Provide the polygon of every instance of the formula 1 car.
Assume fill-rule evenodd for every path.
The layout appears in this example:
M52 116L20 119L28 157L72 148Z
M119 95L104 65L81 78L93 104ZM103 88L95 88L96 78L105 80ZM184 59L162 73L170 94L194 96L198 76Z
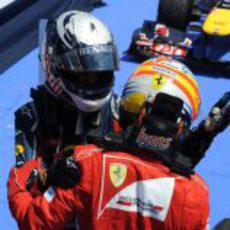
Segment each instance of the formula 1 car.
M133 34L131 43L127 53L143 59L160 55L172 56L173 58L191 60L196 59L200 60L218 62L230 65L230 0L160 0L159 4L157 21L144 21L142 28L137 29Z

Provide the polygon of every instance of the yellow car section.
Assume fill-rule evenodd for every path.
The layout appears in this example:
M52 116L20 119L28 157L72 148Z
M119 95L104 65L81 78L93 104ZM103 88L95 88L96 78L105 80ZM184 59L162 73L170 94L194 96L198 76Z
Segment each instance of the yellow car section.
M214 8L207 17L203 25L203 31L206 33L211 35L226 36L230 35L230 10L228 9Z

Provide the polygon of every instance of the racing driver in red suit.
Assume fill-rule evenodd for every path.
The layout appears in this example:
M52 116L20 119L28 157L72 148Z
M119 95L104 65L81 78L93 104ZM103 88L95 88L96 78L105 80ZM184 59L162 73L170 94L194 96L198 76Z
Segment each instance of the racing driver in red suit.
M26 181L32 169L40 167L38 160L31 160L20 168L13 168L10 173L8 184L8 198L11 211L21 229L63 229L66 223L76 218L77 222L76 229L147 229L192 230L207 229L209 220L209 190L202 178L196 173L185 174L181 173L174 167L170 167L169 161L172 150L176 149L175 145L189 127L190 123L197 115L200 103L200 97L197 83L191 72L182 64L173 60L165 59L161 61L149 60L140 65L136 71L132 74L125 86L121 100L120 122L123 129L123 145L108 149L101 149L93 145L77 146L73 155L67 158L67 166L78 171L80 175L76 184L73 188L66 189L50 187L41 195L34 196L26 189Z
M159 161L153 159L146 155L136 155L118 151L104 152L96 147L88 145L75 147L75 156L81 170L82 176L78 184L72 189L54 189L50 187L42 196L32 197L28 191L23 187L24 181L20 181L20 175L29 171L28 167L36 167L36 161L28 162L21 168L16 168L11 171L9 183L9 192L10 206L18 222L21 229L63 229L66 222L70 221L77 217L79 229L96 229L100 230L107 229L144 229L193 230L206 229L209 215L209 192L205 183L197 173L189 177L185 177L173 172L166 166ZM22 186L20 189L15 182L16 178Z

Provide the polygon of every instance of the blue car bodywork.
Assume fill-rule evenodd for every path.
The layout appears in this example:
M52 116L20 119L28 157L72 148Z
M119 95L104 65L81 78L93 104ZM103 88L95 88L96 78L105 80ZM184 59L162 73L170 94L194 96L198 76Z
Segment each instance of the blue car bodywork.
M200 17L200 21L194 21L190 22L186 32L186 36L192 40L192 46L190 51L189 54L190 57L198 59L203 59L211 61L224 63L229 62L230 62L230 36L209 35L203 32L202 27L203 24L208 14L204 14Z
M223 9L223 4L227 3L227 7L224 7L224 12L229 16L225 17L225 22L229 29L230 22L230 0L224 0L220 1L214 0L195 0L193 5L191 20L187 23L186 29L182 30L176 28L161 22L155 21L144 21L142 28L136 30L133 35L131 44L127 53L144 59L161 55L167 55L177 59L189 61L195 60L209 62L219 63L230 66L230 33L224 36L217 33L206 33L204 30L204 25L207 21L207 18L217 9ZM169 35L157 34L157 25L161 24L169 30ZM184 47L184 41L186 37L191 41L191 45L188 47ZM175 55L175 53L179 53L181 48L183 49L187 49L187 52L183 51L183 55ZM218 20L211 23L218 24L219 22ZM159 53L159 45L166 48L161 48ZM167 50L174 50L171 54ZM223 27L225 25L219 25ZM179 50L179 52L174 51Z

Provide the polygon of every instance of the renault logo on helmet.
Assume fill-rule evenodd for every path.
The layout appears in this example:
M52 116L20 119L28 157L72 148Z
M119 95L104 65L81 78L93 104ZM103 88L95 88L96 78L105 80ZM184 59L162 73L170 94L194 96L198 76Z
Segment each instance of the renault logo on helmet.
M91 55L101 53L113 53L114 49L113 46L103 45L98 45L96 46L91 46L83 47L79 48L79 55L83 56L86 55Z

